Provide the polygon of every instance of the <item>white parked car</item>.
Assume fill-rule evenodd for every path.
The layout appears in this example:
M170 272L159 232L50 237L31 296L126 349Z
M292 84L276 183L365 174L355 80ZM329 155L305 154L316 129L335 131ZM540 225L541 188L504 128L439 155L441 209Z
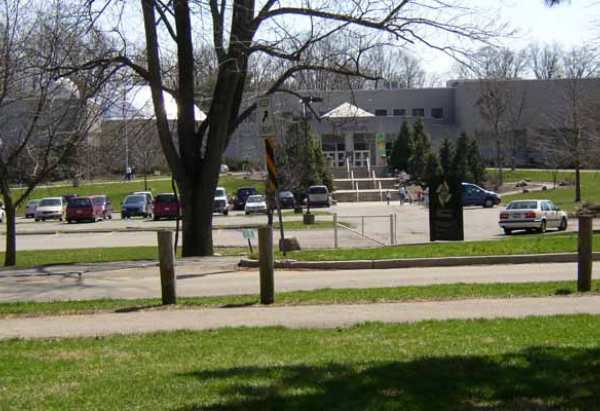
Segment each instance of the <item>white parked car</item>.
M322 205L328 207L330 206L330 202L329 193L327 186L321 185L315 186L310 186L308 190L308 200L311 206L314 205Z
M38 205L35 214L35 221L44 221L48 219L57 219L61 222L64 218L65 210L65 200L61 197L49 197L47 198L43 198Z
M245 214L247 215L257 213L267 213L267 207L266 198L262 195L251 195L247 200L245 206Z
M37 199L31 199L33 200L29 200L25 208L25 218L34 218L37 207L39 204L41 200Z
M548 228L556 228L561 231L566 230L568 223L568 217L566 213L559 208L551 200L516 200L509 203L505 210L500 212L499 221L499 225L504 231L506 235L510 235L514 230L534 230L543 233Z
M213 203L213 213L221 213L224 215L228 215L229 209L228 199L227 196L226 189L222 187L217 187Z

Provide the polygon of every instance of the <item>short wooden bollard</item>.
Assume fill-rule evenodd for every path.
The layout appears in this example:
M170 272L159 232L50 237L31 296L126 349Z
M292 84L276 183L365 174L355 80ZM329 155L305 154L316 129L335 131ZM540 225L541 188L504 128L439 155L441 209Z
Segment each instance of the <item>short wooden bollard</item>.
M260 280L260 284L261 304L270 304L274 303L274 266L273 243L273 232L272 227L262 227L258 229Z
M577 287L579 292L586 292L591 290L592 276L592 253L593 247L592 224L592 218L588 216L579 216L579 231L578 254L578 278Z
M174 267L175 259L173 241L173 231L167 230L157 232L158 237L159 259L162 296L162 302L164 305L171 304L176 304L176 286L175 271Z

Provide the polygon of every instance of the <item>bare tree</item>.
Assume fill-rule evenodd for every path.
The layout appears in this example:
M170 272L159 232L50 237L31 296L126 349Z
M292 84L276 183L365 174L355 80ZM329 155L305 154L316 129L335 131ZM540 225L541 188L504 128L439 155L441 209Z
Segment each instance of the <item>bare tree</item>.
M545 155L547 161L551 164L575 169L575 202L581 202L580 169L596 160L600 152L600 139L599 135L600 125L600 89L598 77L600 73L600 61L595 51L586 47L572 49L564 54L562 64L565 71L565 79L555 85L562 91L559 99L555 103L557 115L546 119L547 131L539 133L536 139L536 145Z
M529 63L530 69L538 80L549 80L559 78L564 75L561 62L563 52L561 47L558 43L547 44L533 43L528 47Z
M90 98L102 86L103 68L81 72L71 80L60 79L61 73L55 67L70 64L83 54L87 59L94 51L87 47L94 47L101 43L99 32L87 30L82 17L75 9L57 1L46 8L36 8L40 3L22 1L0 2L0 127L2 131L0 142L0 187L6 207L7 225L5 265L16 265L16 210L40 182L46 179L61 166L76 164L78 149L82 143L92 141L98 126L99 107ZM19 180L25 184L22 190L13 189L12 185L16 180L15 172L19 172Z
M283 69L274 81L260 93L266 96L282 89L302 72L328 71L350 77L366 76L362 59L366 51L378 44L393 42L397 44L420 43L457 57L463 56L464 50L435 43L430 36L433 32L442 32L448 37L467 38L485 43L498 34L499 27L493 19L487 19L468 8L464 0L410 0L386 2L367 0L344 2L294 0L287 3L270 0L258 4L253 0L211 1L203 2L180 0L165 2L154 0L141 0L146 44L145 51L146 63L140 66L123 53L113 58L111 63L127 64L152 86L158 133L164 154L181 191L184 212L183 227L183 256L213 254L212 227L212 202L219 175L221 158L235 129L253 114L256 105L245 100L247 88L253 82L249 71L252 55L264 54ZM199 127L194 114L196 79L194 46L210 43L217 57L218 69L205 121ZM355 39L346 44L345 59L321 64L309 58L313 50L333 36ZM176 127L178 138L177 143L165 115L163 91L168 91L177 99L179 111ZM162 63L164 56L176 50L177 73L172 88L166 80ZM116 7L127 7L126 2L93 2L93 6L105 12L107 3Z
M468 64L458 67L459 75L465 78L478 80L479 89L479 97L476 102L482 120L483 136L486 140L493 142L498 171L496 184L499 186L503 184L503 169L506 153L511 155L513 168L519 148L523 146L523 140L524 135L521 129L521 122L527 97L522 92L516 93L511 80L518 78L525 72L527 59L524 51L515 51L505 48L484 47L475 52Z

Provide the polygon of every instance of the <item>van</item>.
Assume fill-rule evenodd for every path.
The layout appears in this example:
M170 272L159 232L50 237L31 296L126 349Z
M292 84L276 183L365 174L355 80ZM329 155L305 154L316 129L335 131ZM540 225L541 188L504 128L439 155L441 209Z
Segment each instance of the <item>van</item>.
M95 207L93 201L91 197L72 197L67 201L66 214L67 221L69 224L73 222L84 221L88 221L95 222L99 216Z
M308 192L308 201L310 206L317 205L323 205L329 208L330 204L329 192L327 186L321 185L314 186L310 186Z

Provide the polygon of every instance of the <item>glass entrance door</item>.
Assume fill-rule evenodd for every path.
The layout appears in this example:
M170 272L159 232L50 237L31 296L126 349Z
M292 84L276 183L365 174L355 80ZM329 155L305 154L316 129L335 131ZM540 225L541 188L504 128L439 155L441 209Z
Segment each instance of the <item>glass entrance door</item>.
M327 164L331 164L334 167L345 167L346 152L342 151L326 151L324 152L327 162Z
M357 167L366 167L369 162L370 153L369 150L355 150L354 153L354 166Z

